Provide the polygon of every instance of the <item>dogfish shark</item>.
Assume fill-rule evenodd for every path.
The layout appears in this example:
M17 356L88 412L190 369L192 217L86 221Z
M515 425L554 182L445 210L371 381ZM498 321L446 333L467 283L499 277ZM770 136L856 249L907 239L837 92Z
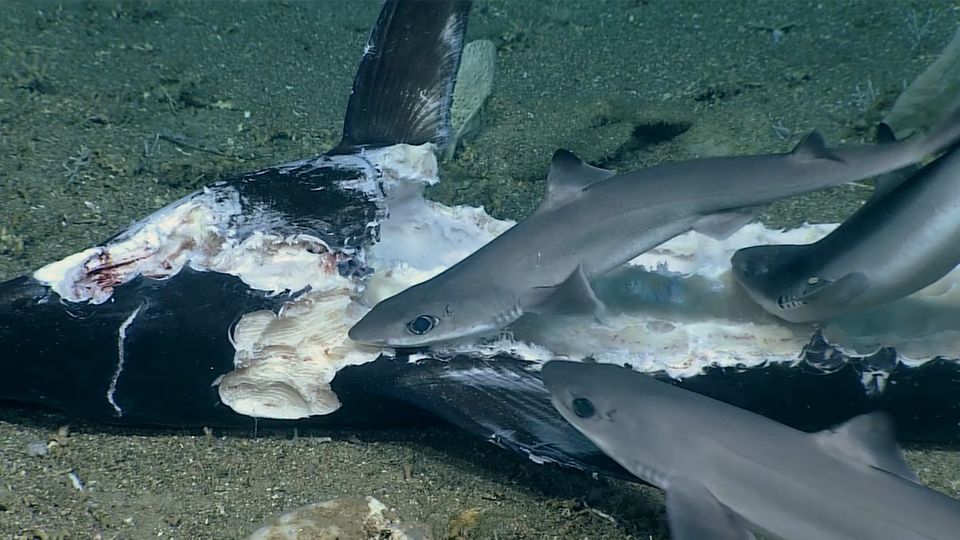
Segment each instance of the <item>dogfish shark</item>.
M733 274L752 299L770 313L790 322L817 322L885 303L907 296L934 283L960 264L960 180L960 152L955 148L906 178L888 177L864 206L832 232L814 244L753 246L738 250L731 259Z
M556 361L545 364L541 375L560 414L629 472L666 492L667 517L673 540L728 540L753 538L754 531L789 540L815 539L822 540L952 540L960 536L960 501L922 485L898 452L887 417L880 412L858 416L831 430L814 433L801 432L755 414L676 387L620 366Z
M644 351L619 346L649 332L645 325L624 328L619 342L590 342L558 325L556 330L590 351L567 354L538 341L470 344L451 355L385 350L352 342L346 332L367 311L366 301L378 286L383 297L459 261L513 225L490 217L479 208L447 206L423 199L423 186L439 181L437 153L450 146L451 91L456 90L468 10L466 1L387 0L363 48L345 116L342 142L323 154L226 178L149 215L112 238L0 285L0 407L40 405L77 417L114 424L189 427L394 427L443 420L539 463L550 462L621 478L634 478L556 413L540 378L539 365L558 354L571 359L599 353L626 362ZM889 381L880 399L916 440L960 441L960 364L946 358L888 372L889 355L853 358L822 342L804 348L804 361L794 361L807 336L772 351L760 340L756 362L729 370L729 356L700 371L696 364L686 365L681 385L804 429L819 429L875 406L877 398L864 379ZM672 378L662 367L676 358L659 347L657 359L646 368ZM688 339L680 337L682 358L691 358ZM787 348L791 364L776 360Z
M349 332L351 338L361 343L392 347L418 347L497 331L526 313L567 313L599 311L602 307L589 282L652 248L691 229L716 238L725 238L751 220L759 207L777 200L901 169L942 150L960 138L960 111L955 112L926 136L888 144L830 149L817 131L809 135L787 154L719 157L663 164L619 175L586 164L568 151L557 151L552 160L544 199L532 215L444 272L378 303Z

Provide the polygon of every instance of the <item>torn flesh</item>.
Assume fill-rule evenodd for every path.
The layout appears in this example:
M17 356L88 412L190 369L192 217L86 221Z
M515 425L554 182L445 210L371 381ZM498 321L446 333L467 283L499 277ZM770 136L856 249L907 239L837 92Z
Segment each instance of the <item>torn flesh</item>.
M711 367L755 367L771 363L796 364L818 330L830 347L849 357L869 357L884 347L893 347L901 364L917 366L960 348L960 270L955 270L938 282L902 300L816 326L809 324L788 324L772 316L753 303L731 278L729 261L736 249L759 244L812 243L832 231L837 224L808 225L789 231L772 230L758 223L747 225L725 241L717 241L690 231L632 260L629 264L595 281L593 285L610 310L599 322L594 316L527 316L493 338L434 347L434 354L442 358L468 353L492 357L502 353L530 360L534 366L552 358L593 358L601 362L628 364L643 372L663 372L674 378L692 377ZM429 263L415 266L396 256L371 276L365 304L369 306L387 296L439 273L446 266ZM425 205L415 219L432 224L427 215L441 216L454 210ZM888 374L881 370L864 375L864 387L876 388ZM450 241L438 226L427 241L438 250ZM500 228L488 222L484 229L490 234Z
M239 194L233 187L223 186L206 189L160 210L105 245L94 247L43 267L32 274L36 280L48 286L65 301L100 304L109 300L115 288L140 276L151 279L170 279L186 267L199 271L219 272L236 276L253 289L276 294L331 286L331 277L335 281L338 264L349 258L350 254L331 250L321 239L304 233L284 234L267 230L255 230L244 236L238 234L236 223L244 213Z
M268 229L238 232L236 220L246 212L239 194L221 186L202 191L164 208L106 245L84 251L38 270L33 276L68 301L98 303L108 300L114 288L138 276L155 279L171 278L184 267L234 275L252 288L273 293L308 291L292 297L278 313L259 311L244 314L232 332L235 370L215 380L223 402L244 415L271 418L297 418L333 412L340 404L329 383L342 367L374 361L381 351L352 343L345 333L374 303L438 274L514 225L491 217L481 208L446 206L423 199L423 187L437 182L437 167L432 147L396 146L338 158L325 166L350 167L363 173L342 187L376 198L388 217L368 226L379 227L380 240L355 252L333 250L317 238L302 233L285 235ZM784 323L751 302L730 277L729 259L737 249L751 245L813 242L830 232L836 225L810 225L788 231L771 230L755 222L721 242L691 232L675 238L592 283L610 311L600 322L593 316L524 317L493 338L435 348L434 358L466 353L491 357L504 353L529 360L533 368L552 358L593 358L599 361L630 365L643 372L664 372L673 377L691 377L712 366L757 366L770 363L795 364L817 329L832 348L850 357L870 356L882 347L895 347L898 361L913 367L960 348L960 271L907 298L817 327ZM364 279L337 273L338 264L356 257L375 272ZM864 373L864 385L882 389L886 371Z
M110 300L116 288L137 278L162 280L173 278L184 269L233 275L252 289L275 295L290 292L291 298L278 313L259 311L244 314L229 336L235 349L235 370L216 379L222 401L240 413L258 417L296 418L333 412L340 404L328 385L340 367L374 360L378 352L357 346L347 339L347 329L356 321L354 300L362 286L356 274L344 275L338 270L353 259L365 266L363 250L333 249L317 236L302 232L288 233L270 209L249 204L235 186L219 183L164 207L105 244L79 252L37 270L32 277L60 296L62 302L101 304ZM366 151L358 155L325 157L299 161L274 168L280 172L308 167L325 167L354 170L353 179L338 183L339 189L358 192L384 206L393 194L413 188L423 205L422 187L437 182L437 167L433 145L416 146L402 145ZM114 395L125 365L137 359L124 357L124 337L137 323L134 311L118 329L118 364L106 400L122 415ZM452 215L445 221L448 229L458 228ZM389 227L385 233L388 239L395 235Z

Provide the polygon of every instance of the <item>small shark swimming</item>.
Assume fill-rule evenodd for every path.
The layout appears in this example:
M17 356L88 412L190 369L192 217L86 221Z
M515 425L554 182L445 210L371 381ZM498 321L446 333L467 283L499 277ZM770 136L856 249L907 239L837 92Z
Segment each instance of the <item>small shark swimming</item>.
M899 454L887 417L879 412L858 416L831 430L807 434L760 416L618 366L556 361L545 364L541 375L557 410L593 443L634 475L666 492L667 517L673 540L714 539L748 539L754 531L789 540L809 539L938 540L956 539L960 533L960 502L921 484Z
M886 303L909 295L934 283L960 264L960 252L957 248L960 233L960 150L954 149L915 172L905 180L895 178L885 179L894 186L880 186L877 193L857 212L830 234L813 244L754 246L738 250L731 259L734 275L752 299L773 315L794 323L823 321L854 311Z
M423 346L497 331L526 313L571 313L597 311L602 308L589 282L652 248L691 229L716 238L725 238L751 220L760 206L789 197L889 172L912 164L947 147L960 137L960 112L956 112L925 137L881 145L828 149L821 135L813 132L787 154L708 158L660 165L620 175L585 164L570 152L559 150L552 159L544 200L531 216L439 275L382 301L350 329L350 338L361 343L399 348Z

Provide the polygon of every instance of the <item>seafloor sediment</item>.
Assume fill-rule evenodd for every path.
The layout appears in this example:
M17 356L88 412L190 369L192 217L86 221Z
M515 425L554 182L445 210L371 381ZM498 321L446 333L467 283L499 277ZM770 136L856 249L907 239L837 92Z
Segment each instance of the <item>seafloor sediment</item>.
M135 219L220 177L318 153L335 144L359 51L378 9L376 3L247 2L15 2L5 3L0 34L0 278L8 278L102 240ZM430 195L444 202L481 204L498 217L521 218L537 204L552 151L563 146L604 167L625 170L672 159L788 150L806 132L817 127L835 144L872 139L872 127L903 87L933 59L957 26L957 6L950 2L849 2L845 1L687 2L662 0L477 2L469 36L493 40L498 50L498 78L484 114L482 130L443 169L443 181ZM72 420L68 417L0 407L0 536L136 538L236 538L279 511L334 497L373 495L439 537L665 537L661 497L655 491L539 466L442 426L421 431L329 433L215 433L115 429ZM784 226L842 219L870 194L867 186L850 186L775 205L764 216L765 223ZM923 481L952 495L960 496L960 452L923 446L907 453Z

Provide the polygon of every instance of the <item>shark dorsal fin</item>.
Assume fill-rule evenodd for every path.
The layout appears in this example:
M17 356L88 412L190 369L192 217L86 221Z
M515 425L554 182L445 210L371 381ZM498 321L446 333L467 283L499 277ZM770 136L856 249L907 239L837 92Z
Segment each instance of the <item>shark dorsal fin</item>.
M921 167L915 164L910 166L876 177L874 191L871 197L865 202L864 207L875 203L883 198L889 193L895 190L914 174ZM890 144L898 142L894 133L891 127L885 123L882 122L878 124L876 131L876 140L878 144Z
M559 207L576 198L585 188L614 174L612 171L592 166L586 163L574 154L566 150L560 149L554 153L547 179L546 195L537 210L538 212Z
M865 464L890 473L910 481L919 483L918 478L903 459L895 440L890 417L881 411L858 416L832 429L819 432L814 435L819 445L826 450L846 459Z
M792 156L798 159L807 160L827 159L840 162L844 162L841 158L828 149L824 136L818 131L814 130L802 139L794 148L791 152Z
M886 122L881 122L877 125L876 132L876 141L880 144L887 144L897 142L897 139L892 128Z

